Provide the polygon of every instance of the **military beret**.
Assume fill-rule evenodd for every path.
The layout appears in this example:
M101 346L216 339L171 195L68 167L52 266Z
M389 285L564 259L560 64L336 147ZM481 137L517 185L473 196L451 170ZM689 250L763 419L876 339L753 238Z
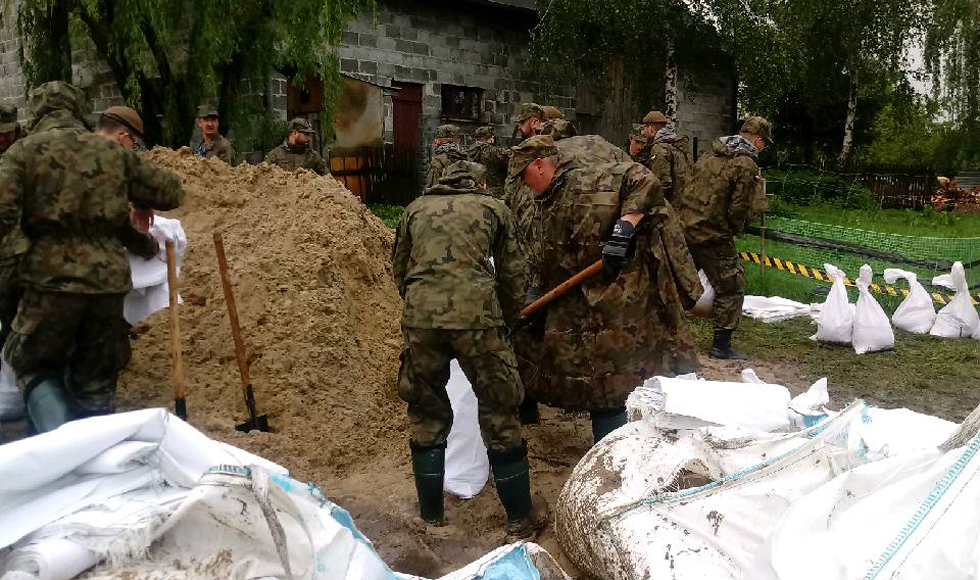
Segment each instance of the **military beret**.
M0 105L0 133L7 133L16 131L18 127L17 120L17 108L11 105Z
M220 117L217 108L212 105L208 104L203 104L198 107L197 112L197 117L199 118L216 117Z
M643 133L644 125L642 124L633 124L631 134L630 132L629 138L635 141L642 143L647 143L648 139Z
M767 142L772 143L772 130L769 121L763 117L759 116L750 116L744 123L740 131L757 135L763 138Z
M138 137L142 137L144 133L144 126L141 118L137 112L129 107L121 106L111 106L102 113L102 117L108 118L122 124L132 130Z
M531 118L537 118L542 121L546 120L544 109L539 105L535 103L524 103L521 108L521 112L515 117L514 122L517 123L521 123Z
M554 106L550 105L546 105L542 107L542 109L545 115L545 120L558 119L564 119L564 114L561 110Z
M493 127L486 126L482 126L475 129L475 137L478 139L488 139L495 136L495 132Z
M289 131L297 131L302 133L311 134L315 133L310 122L306 119L301 117L296 117L290 121L289 126Z
M438 126L435 133L435 139L451 139L458 138L459 134L459 126L450 124Z
M32 129L43 117L56 110L69 110L76 118L89 125L87 102L84 92L80 89L64 81L51 81L38 86L31 90L28 95L28 104L30 112L29 124Z
M457 186L467 188L472 188L485 181L486 169L484 165L474 162L464 160L455 162L445 168L439 181L440 184ZM465 181L471 181L473 184L466 184Z
M554 141L550 135L536 135L525 140L519 145L512 148L510 177L518 177L535 159L551 157L559 152L555 145Z
M666 124L670 122L663 113L659 111L653 110L646 114L642 120L643 124Z

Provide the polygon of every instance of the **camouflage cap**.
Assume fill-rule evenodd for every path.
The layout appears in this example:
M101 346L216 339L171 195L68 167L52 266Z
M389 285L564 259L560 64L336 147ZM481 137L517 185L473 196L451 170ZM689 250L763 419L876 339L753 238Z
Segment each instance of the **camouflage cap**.
M486 178L486 167L478 163L464 160L455 162L444 169L441 177L438 182L444 185L449 185L462 188L474 188L479 184L485 182Z
M18 127L17 120L17 108L11 105L0 105L0 133L7 133L16 131Z
M493 127L486 126L482 126L475 129L475 137L478 139L488 139L495 136L495 132Z
M558 119L564 119L564 114L561 110L554 106L550 105L546 105L542 107L545 116L545 120Z
M197 112L197 117L200 118L215 117L219 117L219 114L217 108L210 104L203 104L198 107Z
M643 124L667 124L670 122L663 113L659 111L653 110L646 114L642 120Z
M642 124L633 124L631 134L630 132L629 138L640 143L647 143L648 139L643 133L644 125Z
M460 130L458 126L450 124L438 126L435 133L435 139L453 139L458 138Z
M516 146L511 149L512 153L509 177L518 177L527 167L530 164L537 159L550 157L558 153L558 149L555 145L554 141L550 135L536 135L523 141L520 145Z
M309 134L313 134L315 132L311 124L307 119L300 117L296 117L291 120L289 124L289 130Z
M740 131L746 133L750 133L762 137L766 142L771 143L772 141L772 129L768 120L761 116L750 116L744 123Z
M28 105L30 113L29 125L32 129L43 117L56 110L66 110L71 112L82 122L89 124L87 102L84 92L80 89L64 81L51 81L34 88L28 93Z
M514 118L514 123L521 123L531 118L537 118L542 121L546 120L544 109L539 105L535 103L524 103L521 108L521 112Z
M135 133L137 137L141 137L144 133L144 127L142 119L136 111L128 107L122 106L113 106L105 110L101 116L111 119L126 126Z

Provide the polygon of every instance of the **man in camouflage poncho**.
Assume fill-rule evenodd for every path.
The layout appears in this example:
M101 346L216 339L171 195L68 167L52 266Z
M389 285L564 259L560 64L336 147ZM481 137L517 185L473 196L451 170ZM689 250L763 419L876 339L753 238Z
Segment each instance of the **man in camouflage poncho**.
M17 119L17 108L10 105L0 105L0 156L17 140L23 137L22 131Z
M308 169L322 176L328 174L327 165L319 153L311 147L312 137L315 132L309 121L301 117L297 117L290 121L288 134L283 143L270 151L266 156L264 161L287 170Z
M744 272L735 248L734 237L742 233L750 220L767 208L763 180L756 161L757 157L771 138L771 126L765 118L754 116L745 121L740 134L721 138L713 142L711 152L702 156L695 166L691 183L678 206L685 228L685 236L695 262L705 273L715 292L713 308L714 336L709 356L724 359L744 359L748 357L731 349L731 338L741 315L745 286Z
M456 358L479 400L479 420L499 496L506 512L509 541L532 536L547 523L547 508L537 497L532 503L526 446L516 410L524 395L515 357L507 339L506 325L516 323L524 298L526 269L511 215L503 203L487 194L483 165L461 160L449 166L437 183L407 207L398 228L393 253L393 273L404 302L402 325L404 340L398 383L399 396L407 402L411 428L411 453L421 517L430 524L443 524L443 485L446 442L454 419L446 389L452 359Z
M545 121L541 124L534 128L534 134L539 135L549 135L556 141L578 135L574 125L566 119L563 112L556 107L550 105L546 105L542 107L545 114Z
M540 349L518 353L526 388L540 401L569 410L590 410L595 441L625 423L625 400L629 393L646 379L662 371L670 317L693 306L702 291L679 224L664 201L656 176L643 166L629 160L625 153L597 136L572 137L555 143L549 136L537 136L514 148L512 169L536 195L535 242L548 259L539 263L540 280L545 289L553 288L601 259L606 271L571 290L548 307L545 322L537 337Z
M689 141L686 136L678 136L666 117L660 111L652 111L643 118L643 134L647 139L648 152L644 154L651 161L647 166L655 172L663 185L665 198L676 206L690 179L692 172L692 165Z
M487 176L487 188L491 195L502 200L504 195L504 182L506 177L509 160L509 151L496 145L496 138L492 127L485 126L475 129L476 143L468 149L467 153L471 161L481 164L486 168Z
M470 159L461 145L459 137L459 128L455 125L441 125L436 130L434 142L435 147L426 175L425 188L435 186L446 168L456 162Z
M220 122L218 110L214 106L205 104L198 107L198 114L197 123L201 133L201 139L191 143L192 151L203 157L209 158L216 157L230 165L234 163L235 151L229 139L219 133Z
M3 354L18 375L18 386L24 390L28 413L37 431L52 430L70 419L113 412L117 373L117 344L123 313L123 297L132 288L130 271L120 234L130 231L130 201L138 208L174 209L183 197L178 177L142 161L136 153L87 130L84 125L84 96L80 90L59 80L36 87L29 95L31 135L17 142L0 160L0 240L21 228L31 246L21 259L20 276L25 291Z

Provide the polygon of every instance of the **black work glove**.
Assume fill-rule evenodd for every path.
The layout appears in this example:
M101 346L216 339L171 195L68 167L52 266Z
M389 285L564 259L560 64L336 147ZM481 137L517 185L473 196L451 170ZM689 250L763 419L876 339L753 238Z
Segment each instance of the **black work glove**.
M602 259L604 268L607 273L612 275L616 275L628 261L632 243L635 233L635 227L630 222L620 219L615 225L613 232L611 236L604 246L602 252Z
M521 315L512 328L511 333L512 335L526 328L534 326L542 325L545 318L546 307L528 316ZM535 285L531 285L528 289L525 303L523 308L526 308L542 297L544 295L544 291L542 287Z

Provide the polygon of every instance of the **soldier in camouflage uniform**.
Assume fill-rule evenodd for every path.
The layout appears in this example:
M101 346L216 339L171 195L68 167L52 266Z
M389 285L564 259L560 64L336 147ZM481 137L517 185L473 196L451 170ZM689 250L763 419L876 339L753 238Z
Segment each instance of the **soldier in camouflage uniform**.
M117 373L117 346L124 296L131 288L131 276L120 233L130 228L130 202L139 208L174 209L183 197L179 179L174 175L143 162L136 153L86 130L83 123L85 94L67 83L56 81L43 84L29 93L31 135L17 142L0 160L0 238L8 236L19 226L31 244L19 267L24 293L3 354L18 375L18 386L24 390L28 413L37 431L48 431L74 418L113 412Z
M518 353L519 358L532 357L523 364L525 385L539 401L568 410L589 410L595 441L625 423L625 400L629 393L646 379L662 371L670 317L692 307L702 291L679 224L664 199L655 175L643 166L629 160L625 153L597 136L572 137L555 143L549 136L536 136L513 149L513 169L537 196L536 243L547 258L538 264L542 286L553 288L601 259L606 271L575 288L548 307L537 352Z
M435 186L447 167L458 161L469 160L467 153L460 144L459 129L456 125L442 125L437 127L434 142L435 146L430 164L426 174L425 188Z
M655 172L663 185L665 198L676 205L680 196L685 189L690 180L692 172L692 165L689 141L686 136L678 136L669 123L668 119L659 111L652 111L643 118L643 134L647 138L650 150L648 154L651 160L650 168Z
M407 402L412 429L411 452L421 516L427 523L443 524L443 487L445 447L454 416L446 390L452 359L456 358L479 400L479 420L499 496L507 514L508 541L531 536L547 523L547 508L536 498L532 504L526 446L516 410L523 397L523 388L505 325L516 323L524 297L526 270L511 215L502 202L490 196L485 187L485 169L478 164L462 160L449 166L437 183L407 207L399 225L393 253L393 273L404 302L402 322L404 341L398 384L399 395Z
M197 123L202 133L201 140L191 144L192 151L203 157L209 158L216 157L229 164L233 164L235 156L234 147L228 139L219 133L219 117L217 109L210 105L201 105L198 109Z
M269 152L265 157L264 161L287 170L308 169L322 176L328 174L327 165L319 153L311 147L312 136L315 132L308 120L298 117L289 122L289 133L283 143Z
M15 315L21 292L17 272L17 264L20 256L27 250L28 242L18 228L0 241L0 350L9 335L11 323ZM17 108L9 105L1 105L0 110L0 157L19 139L23 137L22 129L17 121Z
M742 233L753 216L765 211L767 204L764 191L764 183L756 161L758 155L771 137L771 126L765 118L754 116L745 122L739 135L723 137L713 142L711 152L703 155L695 165L692 180L678 207L685 226L686 239L695 262L705 273L715 292L713 311L714 335L710 356L714 358L743 360L748 357L731 349L731 337L740 319L744 295L744 272L734 245L734 237Z
M493 127L477 127L475 133L476 143L466 151L470 160L486 167L488 192L496 198L502 200L504 196L504 183L507 173L507 168L509 161L509 150L496 146L496 140Z
M22 131L17 119L17 108L10 105L0 105L0 156L18 139L23 137Z

